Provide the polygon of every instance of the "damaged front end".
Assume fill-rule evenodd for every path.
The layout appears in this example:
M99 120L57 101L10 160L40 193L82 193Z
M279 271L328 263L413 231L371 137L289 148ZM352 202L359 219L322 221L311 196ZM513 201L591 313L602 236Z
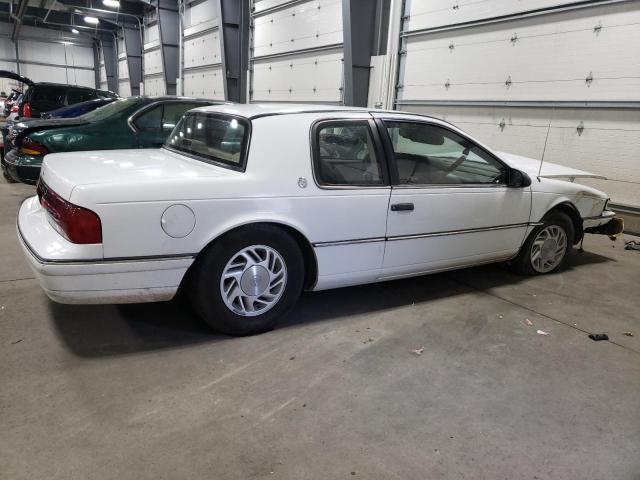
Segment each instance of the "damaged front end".
M618 235L622 233L624 229L624 223L623 219L619 217L612 211L608 210L604 210L601 216L596 217L584 218L583 223L584 233L607 235L612 240L616 239Z

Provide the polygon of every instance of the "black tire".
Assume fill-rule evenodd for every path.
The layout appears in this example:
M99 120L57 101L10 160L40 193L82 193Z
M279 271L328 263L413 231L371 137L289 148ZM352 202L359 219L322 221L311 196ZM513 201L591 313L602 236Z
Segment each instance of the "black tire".
M555 273L563 268L567 257L573 246L575 235L575 231L573 223L568 215L559 211L550 211L541 221L543 224L534 228L523 245L517 257L506 264L514 272L525 275L538 275L551 273ZM534 242L540 232L550 226L555 226L559 227L564 231L567 241L567 247L560 261L552 270L545 272L541 272L534 268L531 258L531 253Z
M302 252L294 239L280 228L268 225L256 225L237 229L223 236L208 247L198 258L189 274L188 296L191 304L198 315L215 330L222 333L239 336L258 334L273 329L280 318L284 316L296 303L301 293L304 279L304 262ZM286 282L278 300L266 312L253 316L245 316L237 314L226 303L220 288L222 274L227 264L239 252L248 247L265 246L276 251L284 262L286 270Z

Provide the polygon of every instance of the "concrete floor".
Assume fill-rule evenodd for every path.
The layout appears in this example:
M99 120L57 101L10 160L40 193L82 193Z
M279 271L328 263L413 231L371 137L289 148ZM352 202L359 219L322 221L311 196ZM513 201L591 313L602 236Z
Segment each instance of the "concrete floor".
M365 478L370 479L639 479L640 470L640 252L623 250L623 243L592 236L586 239L584 254L573 253L565 273L537 278L521 278L492 266L389 283L304 295L298 307L279 330L251 338L231 338L212 334L193 315L176 303L123 306L64 306L51 303L39 289L18 248L14 232L15 214L20 200L33 192L32 187L0 183L0 361L0 477L8 479L252 479L256 478L307 479ZM586 337L590 332L607 332L612 341L595 342ZM421 357L410 351L425 346ZM537 335L537 328L549 332L548 336Z

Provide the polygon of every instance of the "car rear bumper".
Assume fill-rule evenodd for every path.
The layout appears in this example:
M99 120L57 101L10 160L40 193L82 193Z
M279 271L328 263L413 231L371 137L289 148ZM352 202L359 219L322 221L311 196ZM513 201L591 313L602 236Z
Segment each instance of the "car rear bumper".
M39 203L37 197L31 197L23 202L18 215L17 230L19 240L24 253L40 285L50 299L58 303L83 304L137 303L170 300L175 294L185 273L193 261L192 257L116 259L95 258L96 252L102 251L101 245L79 245L70 243L49 224L46 213Z
M42 157L36 157L22 156L16 153L16 149L13 149L4 155L3 167L9 176L10 175L16 181L29 184L36 184L39 177L43 159Z

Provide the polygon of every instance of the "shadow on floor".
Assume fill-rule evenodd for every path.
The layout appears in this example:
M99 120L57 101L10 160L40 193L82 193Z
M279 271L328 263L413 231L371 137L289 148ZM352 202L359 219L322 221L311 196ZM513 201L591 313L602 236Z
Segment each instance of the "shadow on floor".
M230 337L217 334L199 319L182 300L168 302L113 306L109 305L81 306L50 303L50 308L56 332L69 350L78 356L94 358L122 355L222 341ZM480 290L486 290L503 285L525 282L530 278L512 274L497 265L491 265L382 283L304 294L294 309L280 324L280 328L290 328L315 322L388 310L415 303L420 304ZM595 264L615 260L590 252L574 253L567 261L567 270L590 264ZM476 280L482 279L482 287L478 287Z

